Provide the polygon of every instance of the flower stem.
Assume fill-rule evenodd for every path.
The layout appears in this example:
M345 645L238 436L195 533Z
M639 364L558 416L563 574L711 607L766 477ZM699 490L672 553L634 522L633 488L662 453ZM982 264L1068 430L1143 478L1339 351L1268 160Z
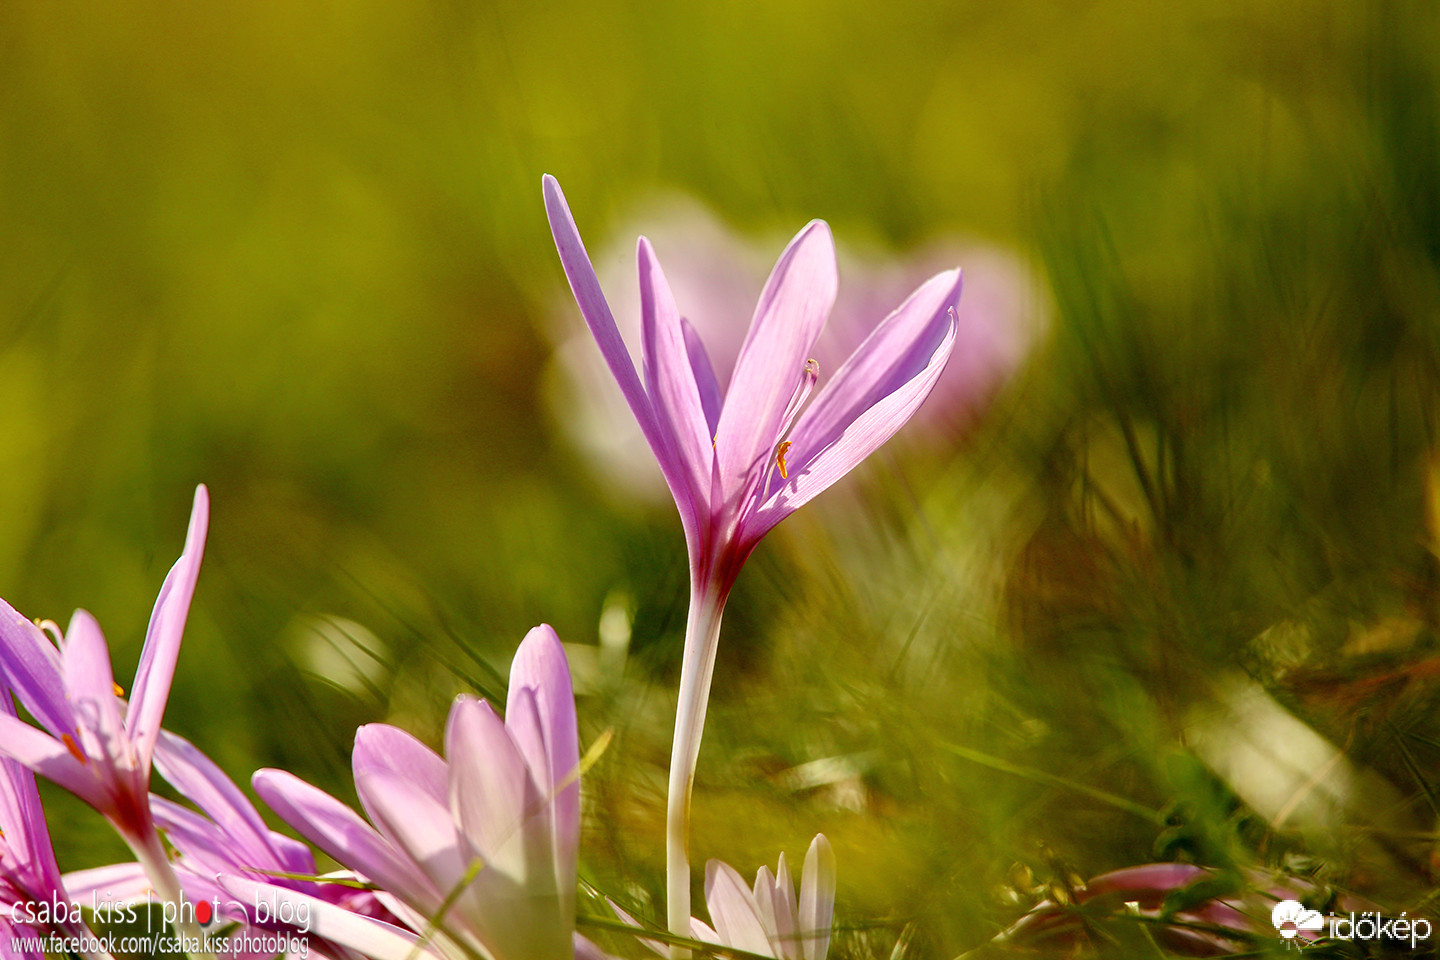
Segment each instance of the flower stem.
M666 830L667 870L667 916L670 933L691 938L690 877L688 843L691 793L711 685L724 601L702 586L692 586L683 657L669 779ZM691 952L687 948L671 945L671 960L687 960Z
M180 882L155 830L152 825L148 831L142 831L138 836L124 830L120 831L145 872L152 886L162 902L173 906L175 932L188 947L193 945L195 949L186 951L193 960L214 960L213 954L204 948L204 933L191 916L187 918Z

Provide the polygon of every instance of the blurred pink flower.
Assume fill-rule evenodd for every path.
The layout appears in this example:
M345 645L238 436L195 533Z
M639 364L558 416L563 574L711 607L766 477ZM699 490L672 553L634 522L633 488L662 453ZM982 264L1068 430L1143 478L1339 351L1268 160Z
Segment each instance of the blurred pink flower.
M1095 922L1109 915L1119 920L1134 916L1149 924L1156 941L1179 955L1203 957L1241 953L1259 941L1281 940L1272 921L1272 909L1282 900L1301 900L1319 892L1314 883L1295 877L1271 878L1255 870L1243 874L1244 888L1228 894L1200 895L1188 900L1184 907L1166 915L1163 910L1169 897L1186 893L1195 884L1217 878L1217 872L1197 865L1178 863L1153 863L1119 869L1093 878L1074 893L1075 905L1067 906L1045 899L994 939L996 944L1049 957L1062 948L1068 953L1091 936ZM1346 909L1365 909L1363 903L1350 897L1337 902ZM1302 929L1297 936L1301 940L1318 940L1320 933Z

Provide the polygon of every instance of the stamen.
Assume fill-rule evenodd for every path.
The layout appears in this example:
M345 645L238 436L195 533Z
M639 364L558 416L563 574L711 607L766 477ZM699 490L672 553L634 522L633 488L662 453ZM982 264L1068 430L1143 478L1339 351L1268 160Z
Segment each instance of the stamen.
M788 432L805 401L808 397L818 379L819 371L819 363L812 357L805 362L800 382L797 386L787 407L783 418L780 432L781 438Z
M61 735L62 741L73 756L84 765L88 759L78 746L74 738L68 732Z
M124 697L124 688L112 680L112 686L115 696L120 697Z
M761 503L768 498L773 475L770 469L772 465L778 469L782 479L788 480L788 468L784 458L792 444L786 437L809 396L819 377L819 363L812 357L805 362L800 381L797 385L783 417L773 461L766 465L765 480L760 497Z

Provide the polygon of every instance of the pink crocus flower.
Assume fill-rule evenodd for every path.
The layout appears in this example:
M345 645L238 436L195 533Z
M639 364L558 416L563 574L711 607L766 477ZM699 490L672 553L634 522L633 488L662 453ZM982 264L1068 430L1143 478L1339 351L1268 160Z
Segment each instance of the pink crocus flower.
M82 919L69 917L68 905L72 899L59 872L33 774L25 767L8 758L0 758L0 960L15 958L43 960L43 952L25 948L25 938L45 934L62 936L81 946L98 943ZM42 923L13 922L16 917L25 917L26 908L66 903L66 919L62 921L53 917ZM14 711L8 691L0 683L0 715L14 717ZM84 955L95 960L108 960L109 954L102 950L92 950Z
M824 834L817 834L808 850L802 872L798 899L783 852L774 875L765 865L759 869L753 887L747 887L737 870L714 858L707 863L705 894L713 928L707 928L697 920L691 920L699 939L782 960L825 960L828 951L836 886L836 870L833 852Z
M17 696L43 729L34 728L8 713L0 712L0 752L70 791L104 815L131 848L161 899L178 903L180 888L155 828L149 800L151 763L176 665L188 612L199 572L208 523L208 490L202 485L196 489L185 548L163 583L155 604L128 703L112 675L108 646L96 620L85 610L77 610L64 634L52 621L38 626L0 600L0 667Z
M309 899L320 933L370 956L389 957L389 946L429 934L428 951L446 958L483 956L496 960L571 960L573 956L600 957L598 950L574 933L579 821L578 733L569 669L561 643L550 626L539 626L529 632L513 660L504 722L485 701L463 696L454 703L447 726L444 758L406 732L382 723L359 728L353 758L356 791L370 823L329 795L282 770L260 770L253 784L266 803L313 844L379 888L382 902L410 927L409 934L389 926L382 941L358 926L353 933L327 926L339 917L339 907ZM221 877L229 890L251 890L249 882ZM300 893L281 891L283 898L299 903Z
M926 281L876 327L806 406L820 374L812 350L838 291L835 252L828 225L813 220L785 248L764 287L726 389L722 391L705 345L679 310L648 239L638 241L641 300L641 373L637 375L558 183L547 175L542 183L548 217L560 259L581 312L659 464L677 506L688 546L691 592L670 771L667 818L667 913L671 931L684 936L690 921L688 837L690 799L724 605L741 568L767 531L850 471L904 426L935 386L950 355L956 335L955 309L961 290L960 270L949 270Z
M693 917L687 934L693 939L779 960L825 960L828 951L836 886L836 868L832 848L823 834L817 834L806 853L798 895L783 852L773 873L763 865L758 871L753 886L748 886L737 871L716 858L707 862L705 896L713 927ZM641 942L662 956L669 952L657 941L640 936ZM640 926L630 915L611 904L623 921Z

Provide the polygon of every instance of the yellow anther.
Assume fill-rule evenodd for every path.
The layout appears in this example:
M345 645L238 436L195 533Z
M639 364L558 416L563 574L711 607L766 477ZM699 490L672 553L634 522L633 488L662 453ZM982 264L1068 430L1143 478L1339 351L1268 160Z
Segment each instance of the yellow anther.
M115 696L120 697L124 697L124 688L116 682L112 680L112 686Z
M788 450L792 445L791 441L781 441L777 447L776 464L783 479L788 479L787 464L786 466L785 457Z

